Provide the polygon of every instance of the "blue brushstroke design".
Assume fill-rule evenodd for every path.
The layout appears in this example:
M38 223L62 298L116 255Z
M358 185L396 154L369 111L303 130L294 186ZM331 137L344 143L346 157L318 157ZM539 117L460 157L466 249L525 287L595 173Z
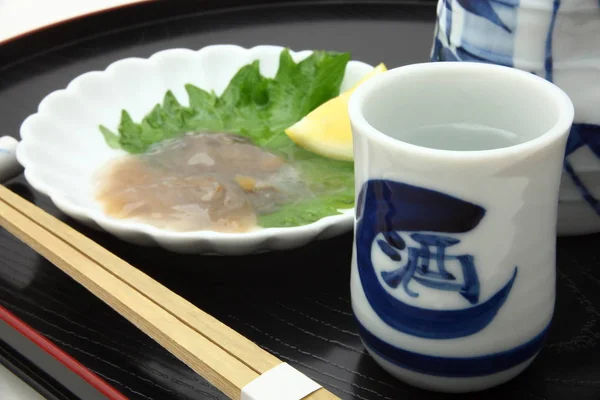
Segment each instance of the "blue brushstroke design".
M366 346L373 352L382 358L399 367L428 375L448 377L470 377L485 376L503 371L519 365L533 357L542 347L548 331L549 325L543 329L540 333L528 341L514 348L500 352L473 357L444 357L425 355L400 348L381 340L368 330L356 319L360 335Z
M418 293L411 290L408 286L411 280L412 280L417 268L416 260L417 260L419 250L414 248L409 248L409 260L407 265L396 270L392 271L382 271L382 278L390 287L395 288L402 283L402 287L409 296L414 297L418 297Z
M461 61L452 51L449 47L445 47L441 49L441 59L438 60L441 61L451 61L449 62L456 61Z
M373 179L364 183L358 195L357 207L355 211L357 219L367 218L366 211L372 221L368 228L378 232L401 231L424 231L446 233L463 233L473 230L480 222L486 214L486 210L480 206L437 191L390 180L378 179Z
M444 16L438 16L438 23L435 30L435 38L432 51L430 57L431 61L465 61L493 63L513 67L513 59L512 55L504 55L473 45L468 41L470 32L477 33L470 25L463 26L463 34L459 44L453 47L450 37L453 29L452 22L452 15L454 7L452 0L444 0ZM494 4L498 4L503 8L511 8L514 14L520 3L520 0L455 0L469 14L481 17L495 25L500 26L513 37L512 29L507 24L502 21L494 8ZM439 23L439 18L445 18L445 26L446 46L441 41L439 35L442 35Z
M456 0L464 9L487 20L500 27L508 33L512 33L512 31L500 18L494 9L492 5L492 1L488 0Z
M475 46L464 40L463 40L460 47L456 49L459 58L463 61L468 61L488 63L492 63L509 67L513 67L513 59L512 55L504 55Z
M574 123L571 128L566 147L565 156L563 163L563 168L576 186L585 202L594 210L596 214L600 216L600 202L591 192L579 176L568 159L568 156L584 146L588 146L597 158L600 158L600 126L591 124Z
M477 50L482 53L486 53L485 57L474 53L471 49L475 50L475 48L470 46L467 42L463 42L461 46L457 46L454 53L449 47L443 47L440 42L439 47L432 54L431 61L454 61L475 62L501 65L509 67L513 67L512 61L512 57L504 57L498 54L488 52L478 49Z
M404 276L408 273L414 272L409 268L408 264L406 267L400 268L393 271L385 271L381 272L382 278L386 283L386 284L392 288L397 288L403 280ZM411 264L411 261L408 262Z
M592 151L596 157L600 158L600 125L577 123L572 126L566 149L566 155L569 155L586 144Z
M444 261L446 260L445 251L446 247L460 243L459 239L437 235L415 233L411 235L412 239L419 243L421 247L419 257L423 259L423 263L421 264L421 268L424 275L432 275L440 277L444 279L456 279L453 275L447 272L444 265ZM439 272L429 270L430 252L429 247L437 247L438 251L436 253L436 260L439 270Z
M363 185L358 197L356 241L358 271L366 298L373 309L386 324L395 329L419 337L437 339L447 339L467 336L483 330L493 319L508 297L517 275L517 267L508 282L492 296L484 302L467 308L447 310L426 309L405 303L391 295L381 284L371 259L371 247L375 239L381 232L398 231L418 231L456 233L463 233L473 230L485 215L485 209L479 206L443 193L403 183L386 180L370 180ZM418 294L409 289L408 284L415 274L420 249L409 247L409 262L403 270L381 275L384 281L391 286L401 285L408 295L415 298ZM465 299L474 294L465 292ZM467 273L465 279L473 279Z
M391 246L385 241L383 240L378 240L377 242L380 248L383 252L385 254L392 260L395 261L401 261L402 258L400 254Z
M503 4L503 5L512 7L516 7L520 5L520 0L492 0L492 2L499 4Z
M398 233L394 231L389 231L391 232L384 232L383 235L388 243L394 247L399 250L403 250L406 248L406 244L404 240Z
M463 267L464 287L460 294L468 301L472 304L479 302L479 294L480 286L478 278L475 269L474 264L474 260L473 256L469 255L462 255L458 257L459 261ZM515 267L513 278L513 282L516 276L517 268Z
M442 49L444 48L441 42L437 36L437 33L434 39L434 41L433 48L431 52L430 61L440 61ZM436 27L436 32L440 29Z
M552 82L553 80L553 67L552 46L554 29L558 10L560 7L560 0L554 0L553 5L553 9L548 31L545 44L545 63L546 79Z
M452 10L451 1L449 0L444 0L444 5L446 9L446 29L447 43L451 43L450 39L451 35L452 25Z
M574 169L568 160L565 159L563 165L564 170L570 177L573 181L576 186L579 190L583 198L594 210L600 216L600 202L592 194L587 188Z
M461 265L464 279L464 283L456 283L450 281L455 280L454 276L447 277L442 274L434 272L423 273L422 271L417 271L417 275L412 278L424 286L440 290L453 291L460 293L470 304L475 304L479 302L479 296L480 286L474 264L474 258L470 255L461 255L446 257L446 259L457 259ZM434 279L431 279L432 275Z
M413 277L416 270L417 265L415 259L415 255L414 253L415 249L409 248L409 263L406 268L406 272L402 279L402 287L409 296L414 298L418 297L418 293L410 289L408 285Z
M424 286L439 290L459 292L463 289L463 283L458 283L442 281L436 281L422 278L422 277L416 275L412 278Z

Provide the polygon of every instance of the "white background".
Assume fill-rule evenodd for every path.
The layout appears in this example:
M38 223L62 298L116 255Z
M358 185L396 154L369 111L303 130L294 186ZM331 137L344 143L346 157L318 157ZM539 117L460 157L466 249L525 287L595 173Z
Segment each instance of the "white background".
M110 8L130 3L138 2L144 0L0 0L0 42L37 28L60 21L103 9Z

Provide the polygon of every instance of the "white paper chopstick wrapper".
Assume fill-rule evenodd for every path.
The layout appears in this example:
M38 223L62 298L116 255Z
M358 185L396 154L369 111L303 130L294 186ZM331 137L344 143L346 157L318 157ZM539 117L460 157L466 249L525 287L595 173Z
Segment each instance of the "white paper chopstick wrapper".
M16 150L19 142L13 138L8 136L0 137L0 182L3 182L12 178L19 174L23 169L16 159Z
M321 386L297 370L286 363L282 363L262 374L244 387L241 394L241 400L300 400L317 390L321 388Z

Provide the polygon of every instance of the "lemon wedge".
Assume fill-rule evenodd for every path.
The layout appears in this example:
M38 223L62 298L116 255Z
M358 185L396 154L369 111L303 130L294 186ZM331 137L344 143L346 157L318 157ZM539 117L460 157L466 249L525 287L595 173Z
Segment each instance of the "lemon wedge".
M349 161L353 160L353 144L351 126L347 108L350 97L356 88L367 80L388 70L382 62L366 75L355 85L350 89L313 110L302 119L284 131L294 143L310 151L329 158Z

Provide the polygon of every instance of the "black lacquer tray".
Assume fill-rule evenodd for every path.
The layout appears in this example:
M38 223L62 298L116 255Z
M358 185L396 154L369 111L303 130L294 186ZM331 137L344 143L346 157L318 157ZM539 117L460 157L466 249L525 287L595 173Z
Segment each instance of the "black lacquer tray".
M486 392L460 396L442 395L414 389L395 380L378 367L362 347L351 313L349 294L351 234L312 244L294 251L239 257L181 256L154 248L136 247L104 233L93 231L62 215L46 197L30 189L22 175L7 183L9 188L57 216L326 387L341 398L366 400L467 398L552 399L600 399L600 234L558 239L558 293L555 316L548 341L533 365L514 381ZM353 58L373 64L383 61L390 67L428 60L435 17L435 1L298 1L287 3L273 1L205 0L184 2L164 1L125 7L60 24L11 41L0 46L0 128L3 135L18 136L20 124L46 94L62 87L82 72L103 69L113 61L130 56L147 57L160 50L177 47L197 49L210 44L227 43L243 45L275 44L297 49L315 48L353 52ZM225 399L218 391L91 294L4 230L0 230L0 303L130 399ZM55 371L37 364L34 356L20 371L39 387L53 385ZM18 348L10 348L0 360L18 371ZM62 383L46 392L60 392ZM73 398L70 393L57 398Z

